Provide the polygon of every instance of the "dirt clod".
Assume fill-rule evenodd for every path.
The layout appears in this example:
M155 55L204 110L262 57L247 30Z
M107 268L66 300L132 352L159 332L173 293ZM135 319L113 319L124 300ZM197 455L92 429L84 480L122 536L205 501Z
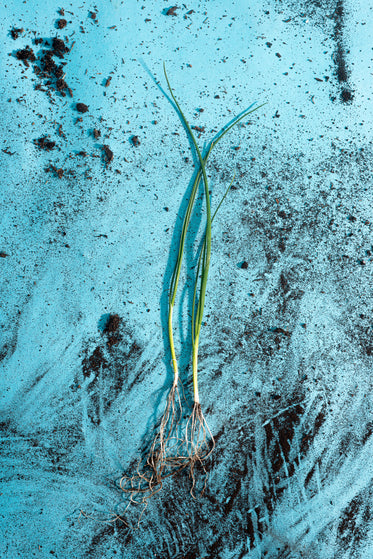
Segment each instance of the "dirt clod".
M40 149L42 149L46 151L48 151L52 150L56 146L56 142L50 140L49 141L47 137L42 137L34 140L34 144Z
M349 90L347 89L343 89L341 93L341 98L343 102L348 103L352 101L353 99L353 93Z
M63 29L67 24L67 20L65 19L60 19L57 21L57 25L58 29Z
M132 144L136 147L138 147L140 145L140 141L138 136L132 136L131 139Z
M110 314L109 318L106 324L104 329L104 333L111 333L116 332L119 327L121 320L121 319L118 314Z
M76 104L76 110L81 113L86 113L89 109L89 107L85 104L80 102Z
M27 62L28 61L33 62L37 59L32 49L28 46L27 45L25 49L21 49L16 52L16 55L17 59Z
M59 38L55 37L52 42L52 46L54 50L54 53L61 58L63 58L64 54L68 52L70 50L69 49L63 40Z
M23 33L24 31L24 29L22 28L12 28L10 32L11 36L14 40L18 39L19 35Z
M103 145L103 149L104 161L106 165L107 165L113 161L114 155L112 151L108 145Z
M179 8L177 6L173 6L169 8L168 8L166 12L164 13L168 16L177 16L176 10Z

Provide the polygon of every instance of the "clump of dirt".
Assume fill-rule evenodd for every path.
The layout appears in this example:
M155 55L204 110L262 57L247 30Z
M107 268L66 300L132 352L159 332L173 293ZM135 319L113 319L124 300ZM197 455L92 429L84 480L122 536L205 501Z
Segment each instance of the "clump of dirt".
M166 10L165 15L170 16L177 16L176 10L179 8L176 6L172 6Z
M11 36L13 39L14 40L18 39L19 35L23 33L24 31L24 29L22 28L12 28L10 32Z
M23 49L16 51L16 58L24 63L28 68L30 62L33 63L33 70L40 80L44 81L44 85L47 86L47 90L41 88L41 84L36 84L35 89L45 91L50 95L51 90L58 91L62 96L66 96L66 90L72 97L72 91L64 79L65 75L65 71L63 67L66 63L64 62L57 64L54 58L56 57L61 60L70 50L65 41L60 38L56 37L50 40L46 40L37 36L34 40L34 45L44 45L44 48L36 55L31 47L27 46Z
M349 90L347 89L343 89L341 93L341 98L344 103L350 103L352 102L354 97L353 93Z
M115 345L119 343L122 337L118 334L118 330L121 322L121 319L118 314L111 314L104 328L103 332L108 335L107 347L110 349Z
M46 151L51 151L56 146L56 142L50 140L46 137L45 136L34 140L34 144L40 149L42 149Z
M65 19L60 19L57 21L57 25L58 29L63 29L67 24L67 20Z
M93 132L93 136L96 140L97 139L101 136L101 132L97 129L94 129Z
M103 148L103 154L104 162L106 166L112 162L114 157L114 155L112 151L108 145L103 145L102 150Z
M136 147L138 147L140 144L141 143L138 136L132 136L131 139L132 144Z
M60 179L64 176L64 171L62 168L58 168L53 165L52 165L46 170L49 171L53 171L56 176Z
M21 49L16 52L16 55L17 59L23 61L24 65L25 64L28 68L29 66L28 62L34 62L36 61L36 57L34 53L32 48L31 48L27 45L25 49Z
M91 372L98 373L102 367L102 369L107 368L108 364L103 354L102 348L98 345L91 355L83 360L83 373L84 377L90 376Z
M88 112L89 108L86 104L80 102L76 104L76 110L81 113L85 113Z
M104 333L113 333L117 331L119 327L121 320L121 319L118 314L110 314L109 318L106 324L104 329Z
M59 57L59 58L63 58L65 53L69 52L69 49L63 40L59 38L55 37L52 42L52 47L55 55Z

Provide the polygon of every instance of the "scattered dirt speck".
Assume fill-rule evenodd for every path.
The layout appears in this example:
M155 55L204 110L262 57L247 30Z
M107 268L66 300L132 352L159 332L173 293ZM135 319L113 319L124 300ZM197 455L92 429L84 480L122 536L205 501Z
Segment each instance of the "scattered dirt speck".
M59 169L52 165L46 170L51 170L55 173L57 177L61 179L62 178L64 174L64 170L61 168L59 168Z
M113 161L114 155L112 151L108 145L103 145L103 152L105 164L107 165Z
M136 147L138 147L140 145L140 141L138 136L132 136L131 139L132 144Z
M98 346L89 357L85 358L83 362L83 373L84 377L89 377L92 371L98 373L101 368L107 368L107 362L103 354L101 347Z
M176 10L179 8L176 6L172 6L166 10L165 15L170 16L177 16Z

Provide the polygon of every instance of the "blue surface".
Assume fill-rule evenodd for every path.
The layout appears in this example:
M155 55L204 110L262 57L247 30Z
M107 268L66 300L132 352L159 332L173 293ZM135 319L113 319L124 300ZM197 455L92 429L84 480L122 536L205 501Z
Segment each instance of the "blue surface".
M63 5L67 27L58 31L56 2L6 2L0 9L3 79L0 86L2 103L0 274L1 371L0 376L2 468L0 556L11 559L38 557L79 558L251 558L309 557L342 559L373 556L372 541L372 294L372 174L371 47L366 43L373 26L370 3L331 0L319 9L316 2L195 2L178 5L175 16L165 14L172 5L164 2L101 1L94 5L75 1ZM214 222L212 260L200 353L202 406L217 442L205 495L194 501L187 475L173 479L150 502L138 530L127 529L123 524L98 522L127 506L123 496L111 483L133 468L163 406L170 379L165 327L165 301L175 239L193 172L193 155L179 118L152 78L165 85L162 68L164 60L174 89L192 125L205 128L198 138L202 148L231 118L255 102L268 104L229 134L217 148L208 166L214 206L235 172L235 186ZM64 56L66 80L74 96L56 94L16 57L16 51L30 45L37 55L44 47L32 44L35 37L52 38L57 35L73 48ZM177 344L186 392L190 391L188 328L189 294L185 290L179 299ZM111 313L121 318L117 344L110 346L103 326ZM33 141L46 135L57 144L49 153L39 149ZM189 271L195 260L195 246L190 238L185 262ZM103 146L108 144L115 157L109 165L104 162ZM10 34L12 27L25 29L15 41ZM88 104L87 113L76 112L77 102ZM59 179L50 166L65 171ZM353 98L343 102L346 90ZM192 225L198 233L198 215Z

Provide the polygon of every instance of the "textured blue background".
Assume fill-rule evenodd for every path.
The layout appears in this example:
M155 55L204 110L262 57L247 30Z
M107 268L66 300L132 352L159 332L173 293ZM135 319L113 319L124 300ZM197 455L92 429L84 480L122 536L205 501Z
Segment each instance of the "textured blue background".
M363 1L214 1L179 4L175 17L164 12L173 5L162 1L100 1L96 3L16 0L1 6L1 147L1 347L0 374L2 469L0 555L5 558L217 558L373 558L372 515L372 246L371 58L372 6ZM202 147L228 120L255 101L269 103L220 143L209 165L214 204L235 172L237 181L213 227L213 256L201 344L201 402L217 442L205 496L193 501L187 475L170 482L149 504L139 530L97 522L126 503L110 483L134 466L166 393L169 357L164 342L165 274L172 264L172 236L193 171L189 144L176 113L155 84L149 72L163 83L162 62L192 124L206 129L198 138ZM28 44L38 53L43 48L32 44L34 37L52 38L57 35L74 45L64 67L73 98L35 89L39 78L14 55ZM110 348L101 326L109 313L120 315L119 342ZM46 134L58 145L49 153L38 150L33 141ZM187 323L181 319L182 334L178 346L185 364ZM101 155L104 143L115 153L111 165L105 165ZM64 7L67 27L57 31L58 7ZM183 292L178 309L186 317L188 294ZM16 41L9 36L12 26L25 28ZM61 179L46 170L52 165L65 171ZM75 103L87 103L90 111L80 116ZM343 102L343 90L354 92L351 101ZM190 242L186 262L193 264L193 248ZM139 136L140 146L131 145L132 135ZM101 138L93 138L93 128L101 130ZM188 391L188 368L182 374Z

